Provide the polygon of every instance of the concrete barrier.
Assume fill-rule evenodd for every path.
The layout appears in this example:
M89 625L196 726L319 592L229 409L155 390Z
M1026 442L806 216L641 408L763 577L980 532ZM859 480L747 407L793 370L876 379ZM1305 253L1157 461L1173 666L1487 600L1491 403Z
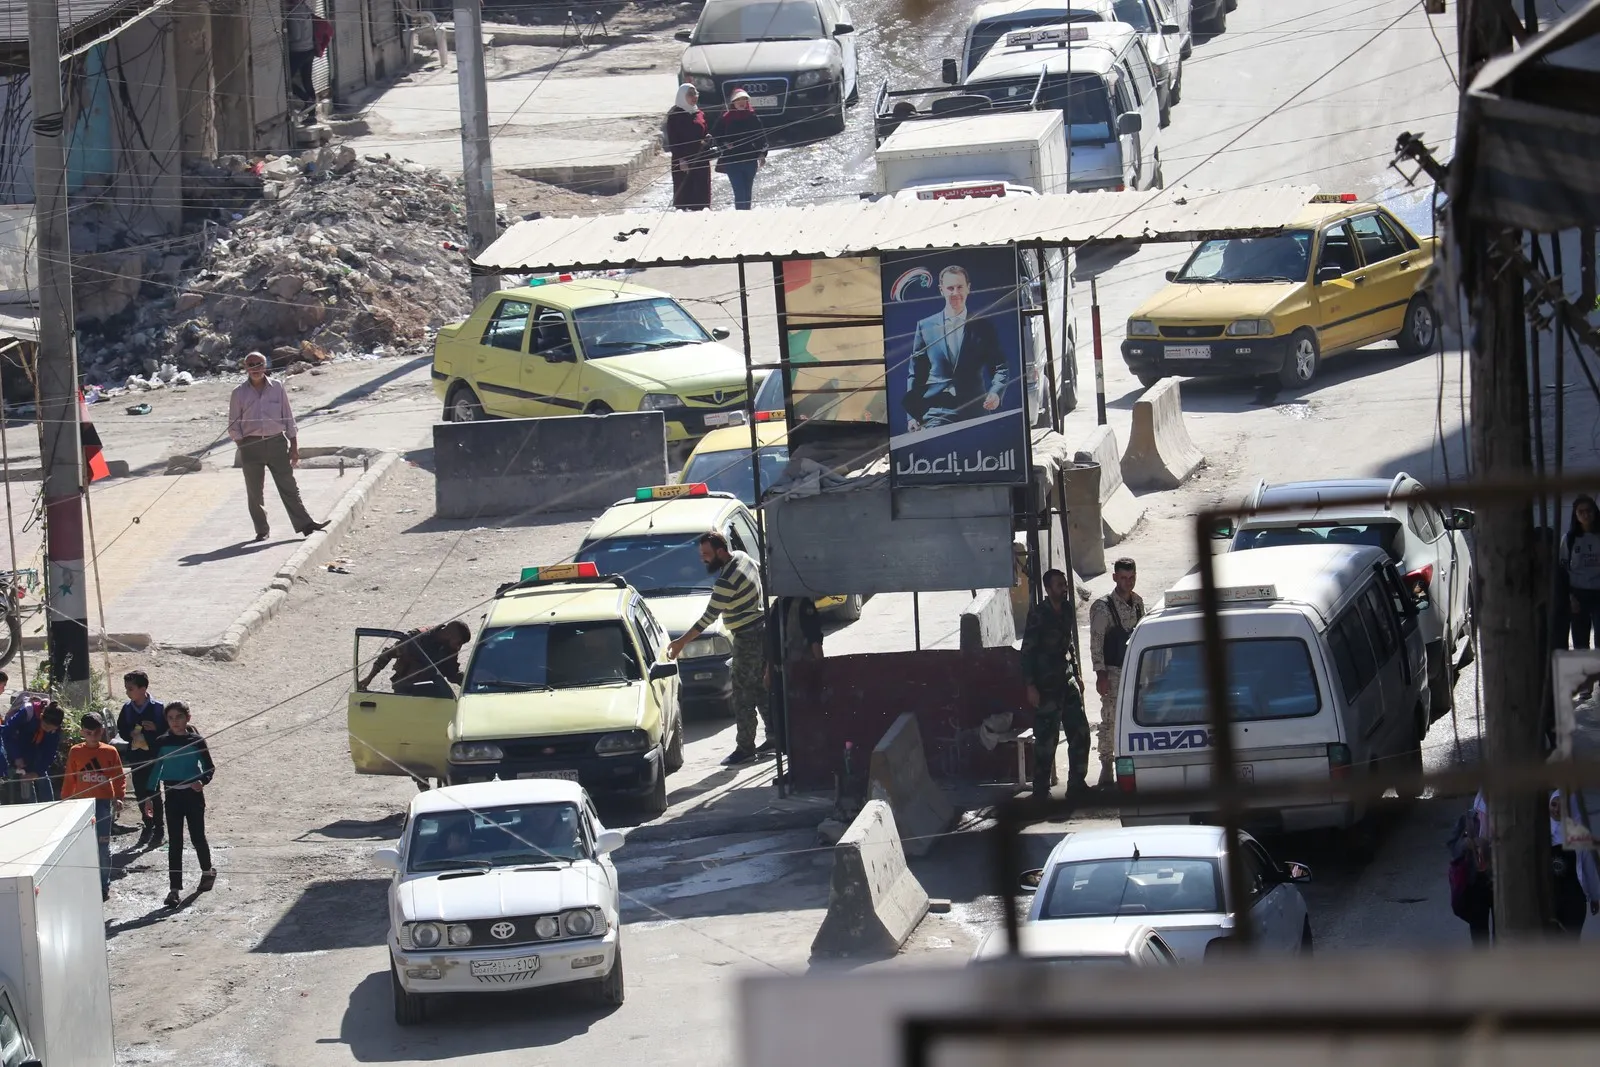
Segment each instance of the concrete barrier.
M964 652L983 648L1006 647L1014 643L1017 635L1011 589L992 589L979 591L960 616L960 647Z
M891 808L904 852L920 857L932 848L936 836L949 830L955 823L956 811L930 774L916 717L910 713L902 713L873 749L869 766L869 798L887 801Z
M908 868L890 805L882 800L869 800L834 848L834 861L827 912L811 946L812 957L889 956L897 952L929 910L929 897Z
M632 494L636 487L666 483L668 474L664 413L654 411L593 416L572 416L435 424L434 431L437 518L472 519L530 512L600 509Z
M1130 440L1121 460L1122 478L1133 489L1175 489L1190 477L1206 460L1189 438L1183 416L1179 381L1174 378L1165 378L1149 389L1135 402Z
M1071 566L1079 578L1086 579L1105 573L1107 566L1100 499L1100 488L1103 479L1099 463L1072 463L1062 468L1062 480L1065 498L1067 535L1071 543Z
M1084 464L1093 463L1099 466L1099 500L1103 546L1114 547L1131 534L1143 517L1146 508L1132 494L1124 481L1118 445L1114 432L1107 426L1098 426L1086 436L1082 448L1074 455L1074 462Z

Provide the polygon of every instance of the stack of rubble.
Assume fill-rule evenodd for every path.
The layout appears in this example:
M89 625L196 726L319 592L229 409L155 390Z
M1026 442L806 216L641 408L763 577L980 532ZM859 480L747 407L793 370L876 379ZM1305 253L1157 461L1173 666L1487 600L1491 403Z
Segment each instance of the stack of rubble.
M220 159L208 186L234 197L243 174L259 195L253 206L235 210L213 197L210 210L225 220L207 224L197 258L177 285L146 278L139 299L126 310L86 330L80 357L89 382L118 382L132 374L153 374L165 363L196 374L233 370L247 350L268 352L279 367L318 362L345 354L409 354L427 351L437 327L471 310L460 182L417 164L374 157L359 161L351 148L345 146L247 163ZM207 184L207 176L196 176L192 184Z

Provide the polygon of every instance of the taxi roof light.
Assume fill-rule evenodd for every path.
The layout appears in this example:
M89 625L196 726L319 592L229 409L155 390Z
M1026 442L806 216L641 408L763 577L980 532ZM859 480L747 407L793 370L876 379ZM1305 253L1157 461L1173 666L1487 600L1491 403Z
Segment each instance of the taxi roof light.
M1217 601L1224 604L1279 599L1275 585L1269 584L1217 588ZM1200 602L1201 590L1197 588L1168 591L1165 595L1165 602L1167 607L1188 607L1197 606Z
M709 496L709 487L705 482L681 484L637 488L634 501L639 502Z
M599 578L597 566L594 562L573 563L524 568L521 573L521 582L551 582L585 578Z
M777 409L755 412L755 421L758 423L764 423L784 420L786 413L784 409Z
M574 281L574 276L570 273L562 273L558 275L549 276L529 277L524 283L524 287L535 287L553 283L562 283Z
M1340 194L1317 194L1312 197L1311 203L1330 204L1334 203L1347 204L1359 202L1356 193L1342 193Z

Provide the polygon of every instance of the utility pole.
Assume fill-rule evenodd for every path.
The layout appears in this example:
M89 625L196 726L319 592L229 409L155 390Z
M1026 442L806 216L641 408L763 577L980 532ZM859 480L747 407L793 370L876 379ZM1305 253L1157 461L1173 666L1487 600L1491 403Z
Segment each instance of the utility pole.
M1484 714L1483 760L1488 764L1525 766L1543 760L1543 684L1549 661L1548 649L1540 643L1538 551L1530 501L1483 506L1478 512L1474 566L1478 583L1476 612ZM1466 204L1455 204L1455 228L1471 312L1471 449L1475 479L1494 483L1531 478L1530 397L1523 279L1504 256L1493 253L1500 242L1516 248L1522 234L1491 222L1471 218ZM1552 907L1547 799L1538 793L1487 797L1493 829L1494 920L1497 939L1522 940L1546 934ZM1457 0L1462 94L1482 63L1512 48L1509 6L1478 0Z
M476 258L497 238L497 228L493 189L491 149L480 0L456 0L454 12L459 97L461 114L466 214L470 254ZM472 296L476 304L500 289L498 276L472 276Z
M72 704L81 704L88 698L89 661L83 530L82 442L80 433L69 234L59 18L56 0L29 0L30 76L33 116L40 339L37 358L37 404L42 426L47 563L45 589L51 681Z

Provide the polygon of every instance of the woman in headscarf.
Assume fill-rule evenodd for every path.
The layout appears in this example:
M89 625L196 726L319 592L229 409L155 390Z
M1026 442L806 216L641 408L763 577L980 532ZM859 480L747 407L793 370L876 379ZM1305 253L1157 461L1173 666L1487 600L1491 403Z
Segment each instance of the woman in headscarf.
M765 162L768 144L761 121L754 111L749 95L743 88L737 88L730 94L728 108L713 124L712 135L719 149L718 170L727 175L731 185L736 210L748 210L752 207L753 185L757 171Z
M671 157L674 207L681 210L703 210L710 208L711 198L710 162L714 149L705 118L698 106L698 92L694 86L686 83L679 86L675 103L668 113L665 126L666 147Z

